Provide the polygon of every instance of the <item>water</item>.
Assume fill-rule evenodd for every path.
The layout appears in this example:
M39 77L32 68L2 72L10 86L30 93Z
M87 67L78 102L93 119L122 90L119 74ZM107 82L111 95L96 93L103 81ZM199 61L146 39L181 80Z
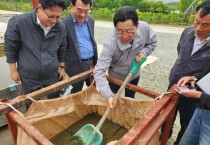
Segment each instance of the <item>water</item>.
M68 144L69 145L85 145L85 144L79 136L76 136L72 137L72 138Z
M81 128L88 124L92 124L95 126L100 121L101 117L101 116L95 113L94 113L86 115L84 118L73 124L66 129L61 132L57 135L50 139L54 144L59 145L84 145L83 141L85 141L87 145L87 139L82 135L87 135L85 134L81 134L81 131L79 135L78 135L75 133L78 133ZM106 145L107 143L111 141L118 140L124 135L126 134L128 130L118 124L106 119L100 130L103 136L103 138L101 138L102 142L102 145ZM94 143L97 144L99 140L99 138L95 138L96 136L97 135L93 135L93 138L88 138L95 143L90 142L92 143L89 144L93 145ZM77 135L73 136L75 134Z

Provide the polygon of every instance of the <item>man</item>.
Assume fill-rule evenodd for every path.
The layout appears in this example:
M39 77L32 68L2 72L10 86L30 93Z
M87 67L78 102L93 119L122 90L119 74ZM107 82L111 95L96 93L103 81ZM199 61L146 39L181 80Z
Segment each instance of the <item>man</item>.
M155 48L157 43L155 34L152 30L147 23L142 21L138 22L138 17L135 9L129 6L125 6L120 9L116 12L113 20L115 29L106 40L103 45L103 50L97 63L94 72L94 77L96 84L100 91L107 101L107 106L111 108L115 107L115 103L113 103L113 96L114 96L113 92L116 94L120 86L110 83L108 84L106 77L106 73L107 69L110 76L117 78L121 80L124 80L128 74L132 66L135 57L137 62L140 62L143 57L146 57L152 53ZM130 83L136 85L138 84L140 72L139 73L139 69L132 77ZM130 90L126 89L125 96L129 97L134 98L135 92Z
M198 105L194 113L186 130L180 141L179 145L208 145L210 141L210 129L209 131L210 126L209 122L210 112L210 95L204 92L203 93L197 85L198 89L197 90L193 89L189 89L184 91L181 91L177 90L178 93L184 96L197 99L198 101ZM177 84L178 87L182 87L186 85L187 83L192 85L192 87L195 87L195 82L197 82L193 80L199 80L209 73L210 73L210 63L208 63L206 67L201 73L195 74L195 76L186 76L180 79L178 83ZM207 17L210 17L210 14L208 14ZM210 8L210 4L208 7Z
M198 100L198 104L196 109L185 132L179 144L180 145L189 145L187 144L194 145L199 145L197 144L204 145L208 145L210 141L210 132L209 130L210 126L209 122L210 112L210 95L205 92L203 92L197 85L197 90L195 89L190 89L183 91L179 91L177 88L177 92L184 96L197 99ZM193 76L186 76L180 79L178 83L177 84L178 87L182 87L190 83L192 87L195 87L195 82L201 79L209 79L207 74L210 73L210 63L208 63L205 68L201 73L198 73ZM207 17L210 17L210 14L208 14ZM210 8L210 4L208 7ZM209 85L207 85L208 87L209 89Z
M206 64L209 63L210 53L210 2L208 1L204 1L203 3L199 5L196 9L196 16L194 22L194 27L192 26L185 29L182 34L177 48L178 52L178 57L170 73L169 79L170 85L169 83L169 88L178 82L178 80L184 76L190 76L201 71L205 68ZM197 101L197 99L190 98L180 95L177 106L176 113L174 119L175 119L177 113L179 110L181 128L174 144L178 144L181 138L187 127L196 107Z
M65 62L66 66L66 71L69 77L71 77L78 74L88 70L90 69L90 67L95 65L98 57L97 51L97 47L94 38L94 20L89 14L90 9L92 2L91 0L71 0L70 4L71 12L69 15L64 18L62 22L65 24L67 33L67 39L66 60ZM82 90L84 82L85 81L82 81L72 85L73 87L72 91L70 92L75 93ZM90 84L90 80L89 78L85 80L87 86L91 85Z
M65 77L65 64L64 66L65 59L66 41L66 37L65 26L59 20L63 11L67 7L66 0L40 0L40 2L35 10L32 12L16 16L10 19L5 35L5 52L9 66L11 79L18 83L21 81L25 95L39 89L55 83L59 81L59 78ZM59 96L58 92L48 95L48 99L54 98Z

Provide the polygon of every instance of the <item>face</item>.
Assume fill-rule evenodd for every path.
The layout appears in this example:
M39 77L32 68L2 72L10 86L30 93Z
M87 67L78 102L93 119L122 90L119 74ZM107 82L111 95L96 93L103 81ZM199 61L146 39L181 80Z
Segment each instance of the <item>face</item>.
M86 4L88 5L84 4L81 0L76 0L76 2L74 6L72 3L70 4L71 10L73 16L77 22L77 23L81 24L85 21L89 14L90 8L90 4Z
M42 25L46 27L50 26L54 26L59 20L61 17L63 10L62 8L58 6L54 6L49 8L43 9L43 8L39 3L38 8L38 12L37 14L39 18Z
M116 25L116 33L118 37L121 41L123 43L130 43L134 39L136 35L137 29L138 26L136 26L134 25L132 20L127 20L124 22L118 22Z
M196 36L200 38L202 40L210 36L210 14L206 15L207 16L200 17L200 13L201 9L196 15L195 19L194 20L194 24Z

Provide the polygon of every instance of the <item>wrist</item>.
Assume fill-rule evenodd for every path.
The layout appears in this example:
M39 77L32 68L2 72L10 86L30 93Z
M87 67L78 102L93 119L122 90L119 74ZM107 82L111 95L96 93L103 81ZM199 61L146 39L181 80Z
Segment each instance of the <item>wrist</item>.
M194 76L192 76L191 79L191 81L197 81L198 79Z
M65 66L60 66L59 65L60 69L65 69L67 67Z

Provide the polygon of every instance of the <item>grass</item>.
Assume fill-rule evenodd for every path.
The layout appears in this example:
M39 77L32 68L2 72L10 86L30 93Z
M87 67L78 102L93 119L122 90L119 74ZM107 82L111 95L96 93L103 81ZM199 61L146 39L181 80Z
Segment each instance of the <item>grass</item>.
M31 3L25 3L11 2L0 2L0 9L3 10L15 11L19 12L17 11L22 12L29 12L33 10L32 5Z

